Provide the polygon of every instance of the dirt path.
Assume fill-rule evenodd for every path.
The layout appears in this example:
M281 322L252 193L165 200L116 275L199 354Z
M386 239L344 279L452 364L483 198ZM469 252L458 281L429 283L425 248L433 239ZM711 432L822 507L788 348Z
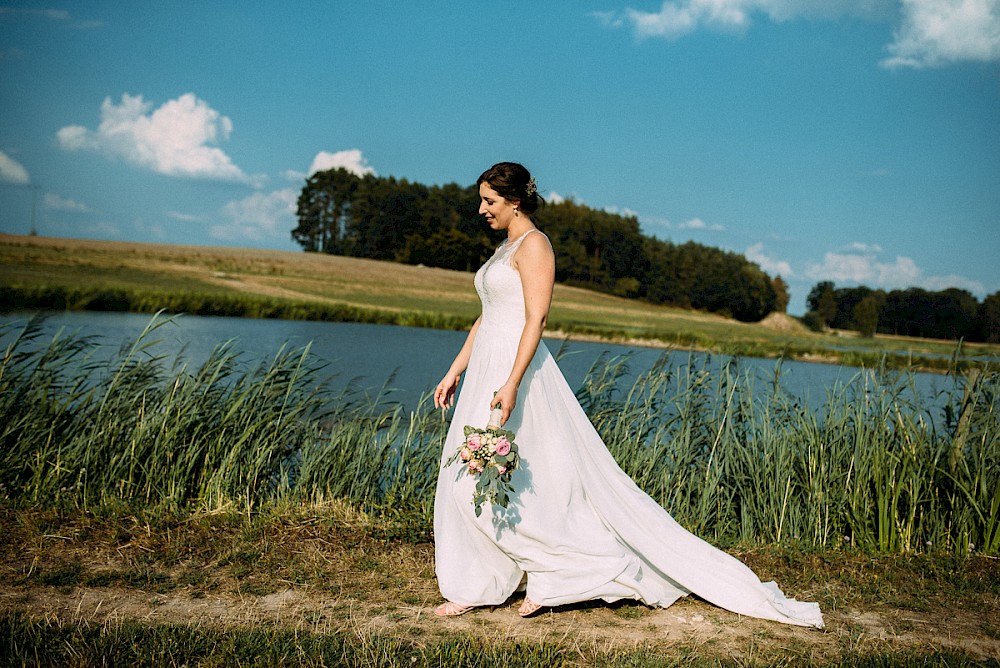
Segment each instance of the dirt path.
M433 616L433 607L441 602L432 582L424 582L418 590L406 592L411 603L398 600L399 591L382 590L376 600L334 597L310 587L287 586L267 595L251 595L238 590L206 593L194 587L160 593L118 586L62 588L9 586L0 587L0 610L20 610L31 617L66 623L108 624L121 620L229 627L269 625L317 633L346 630L360 635L376 632L425 642L466 633L501 641L510 639L624 650L655 646L732 659L773 656L797 656L814 660L854 654L941 650L964 654L976 659L1000 661L1000 638L983 633L982 611L969 609L916 611L890 608L826 611L826 630L806 629L738 616L697 600L683 599L668 609L650 609L635 604L569 606L544 613L533 619L520 619L516 613L517 599L498 607L480 609L458 618L443 619ZM993 616L997 613L997 600L990 605Z
M873 556L843 552L814 554L772 547L734 553L765 579L776 579L791 596L821 602L827 626L823 631L742 617L690 597L664 610L627 602L610 605L598 602L558 608L524 620L517 615L519 596L496 608L479 609L458 618L438 619L432 612L441 601L433 571L433 547L423 523L388 524L334 504L250 521L238 515L207 515L149 521L127 516L95 517L85 513L0 509L0 614L20 613L42 621L106 625L125 620L213 627L275 627L320 633L381 634L422 645L470 634L491 641L517 640L607 652L652 647L672 655L712 657L738 662L779 657L821 662L842 657L947 651L977 660L1000 662L1000 560L991 557Z

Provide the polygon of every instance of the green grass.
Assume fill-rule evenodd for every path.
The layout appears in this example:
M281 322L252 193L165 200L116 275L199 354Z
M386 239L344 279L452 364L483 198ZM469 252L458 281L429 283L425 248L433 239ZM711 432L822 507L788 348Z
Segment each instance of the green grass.
M696 601L683 601L663 612L630 602L569 605L548 618L518 627L513 608L463 617L459 626L433 618L428 612L437 601L429 533L411 535L406 525L427 524L414 514L368 515L341 503L274 506L250 515L237 512L173 514L144 507L105 509L98 512L0 506L0 530L6 538L0 549L0 654L12 665L279 665L284 660L299 665L407 665L799 666L990 665L961 649L966 642L996 638L1000 628L996 599L1000 594L1000 565L988 557L936 555L874 556L847 550L811 550L775 545L734 551L761 576L820 602L827 617L828 631L797 630L763 621L743 620ZM661 637L663 618L706 616L717 626L704 637ZM303 607L272 615L261 614L253 600L292 590ZM951 651L920 634L935 633L941 618L948 617ZM208 620L198 609L208 601L221 601L233 612ZM877 632L858 623L862 611L882 616L890 625ZM115 610L126 599L138 602Z
M566 645L520 641L497 643L472 635L419 643L382 633L316 633L277 628L216 629L177 624L152 624L132 619L106 624L70 624L33 620L19 614L0 615L0 642L11 666L277 666L281 665L378 667L387 666L437 667L446 665L497 668L544 666L600 666L633 668L675 666L698 667L756 666L840 666L846 668L936 668L942 666L986 666L992 664L957 653L934 651L889 652L846 656L841 660L793 656L752 659L726 659L703 656L696 647L665 649L653 647L618 649L583 649Z

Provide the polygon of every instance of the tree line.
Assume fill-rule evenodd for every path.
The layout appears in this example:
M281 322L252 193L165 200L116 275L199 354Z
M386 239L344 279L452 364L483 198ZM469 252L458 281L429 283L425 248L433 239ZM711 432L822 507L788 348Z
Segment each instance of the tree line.
M808 312L803 320L814 329L830 328L855 330L867 337L877 333L918 337L1000 343L1000 291L989 296L980 303L977 298L966 290L951 288L939 291L929 291L914 287L886 292L863 286L848 288L836 288L833 282L819 282L810 292L807 298Z
M758 321L773 311L784 311L788 301L787 286L780 276L773 278L741 255L691 242L677 244L642 234L636 217L596 209L570 200L543 205L532 219L551 240L556 256L556 281L658 304L669 304L723 314L744 321ZM306 252L318 252L470 271L476 270L491 255L502 237L487 227L479 213L478 187L453 184L429 186L391 177L361 176L340 168L315 173L306 180L297 203L298 224L290 235Z

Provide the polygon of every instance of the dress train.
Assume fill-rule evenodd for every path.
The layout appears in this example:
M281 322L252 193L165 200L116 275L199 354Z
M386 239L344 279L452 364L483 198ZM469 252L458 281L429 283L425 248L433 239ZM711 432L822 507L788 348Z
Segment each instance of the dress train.
M523 238L503 244L476 275L476 286L483 303L483 313L445 444L435 500L436 572L443 597L462 605L498 605L523 586L530 600L547 607L597 599L608 601L635 599L652 606L667 607L679 598L692 593L716 605L740 614L802 626L823 627L819 604L787 598L774 582L763 583L744 563L685 530L617 465L576 399L544 342L540 343L519 388L518 403L504 427L516 433L522 466L513 473L514 496L507 510L484 503L482 516L476 517L471 499L475 482L459 461L445 467L446 461L464 440L464 425L485 426L493 392L505 382L514 360L524 320L523 294L518 273L509 262Z

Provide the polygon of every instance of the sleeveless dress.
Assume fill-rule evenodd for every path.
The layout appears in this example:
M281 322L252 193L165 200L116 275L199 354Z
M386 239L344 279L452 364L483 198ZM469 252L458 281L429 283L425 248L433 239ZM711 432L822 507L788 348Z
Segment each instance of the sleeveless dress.
M540 343L519 387L517 403L504 428L515 432L521 460L511 479L516 493L507 509L485 503L478 518L472 502L475 480L460 462L444 465L464 440L463 426L486 426L493 394L509 377L525 321L522 283L510 260L531 230L514 241L504 241L475 275L475 286L482 302L482 315L443 450L436 492L434 523L437 579L443 598L462 605L499 605L524 586L529 599L546 607L597 599L609 602L631 598L652 606L667 607L679 598L692 593L709 602L740 614L803 626L823 627L819 605L785 597L774 582L763 583L745 564L688 532L620 469L579 404L544 342Z

